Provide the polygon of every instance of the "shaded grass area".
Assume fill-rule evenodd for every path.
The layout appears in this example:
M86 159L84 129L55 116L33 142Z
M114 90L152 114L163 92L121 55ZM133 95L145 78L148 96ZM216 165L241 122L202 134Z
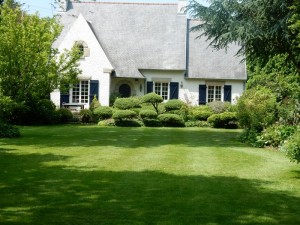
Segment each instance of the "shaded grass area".
M192 128L186 129L138 128L102 128L90 126L62 126L60 127L27 127L22 129L23 137L19 139L0 139L0 224L73 224L109 224L113 225L140 224L178 225L189 224L221 225L244 224L300 224L300 167L290 163L281 153L259 149L254 149L237 142L238 131L234 131Z

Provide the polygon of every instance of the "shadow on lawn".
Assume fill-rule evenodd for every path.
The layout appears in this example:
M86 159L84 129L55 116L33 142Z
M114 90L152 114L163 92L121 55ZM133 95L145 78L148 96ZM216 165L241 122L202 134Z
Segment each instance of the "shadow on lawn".
M51 161L60 160L66 157L33 154L29 155L16 155L10 150L0 149L0 224L5 225L25 224L86 225L133 225L137 224L152 225L197 225L201 224L228 225L238 224L289 225L300 224L300 199L281 192L272 191L263 189L261 181L218 176L213 177L197 176L176 176L152 171L136 172L125 171L119 172L91 171L83 171L61 167L48 167L43 163Z
M143 147L155 147L167 145L194 147L204 146L211 147L245 147L246 145L237 141L241 131L234 130L187 128L135 128L113 127L81 126L51 126L47 127L26 127L22 129L22 134L23 138L11 140L7 139L1 140L2 144L25 145L29 145L33 144L39 147L62 147L79 146L83 147L102 146L108 146L132 148Z

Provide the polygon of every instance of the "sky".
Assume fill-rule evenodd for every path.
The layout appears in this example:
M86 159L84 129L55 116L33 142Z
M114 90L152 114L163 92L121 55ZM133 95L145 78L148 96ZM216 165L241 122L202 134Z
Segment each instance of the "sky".
M33 13L38 12L41 17L52 17L55 13L56 11L55 6L54 4L55 0L16 0L19 2L24 4L23 7L23 9L30 13ZM178 1L176 0L96 0L99 1L120 2L170 2L175 3ZM198 0L204 2L207 0Z

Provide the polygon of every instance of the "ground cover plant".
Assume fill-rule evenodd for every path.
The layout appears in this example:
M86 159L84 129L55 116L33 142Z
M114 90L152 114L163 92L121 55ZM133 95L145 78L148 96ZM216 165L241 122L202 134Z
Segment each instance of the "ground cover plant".
M22 136L17 139L0 139L0 223L5 225L18 224L52 224L61 225L72 224L91 225L95 224L128 225L136 224L203 225L261 224L266 225L280 224L285 225L300 224L300 171L299 164L291 163L282 152L252 148L238 141L240 130L229 130L205 128L134 128L63 125L65 126L31 127L21 128Z

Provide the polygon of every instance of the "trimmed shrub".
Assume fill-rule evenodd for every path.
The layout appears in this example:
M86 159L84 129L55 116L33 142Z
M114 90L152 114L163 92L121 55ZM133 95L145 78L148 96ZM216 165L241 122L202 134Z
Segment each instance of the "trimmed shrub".
M227 111L227 110L229 107L229 105L232 105L228 102L214 101L212 102L211 102L207 104L213 112L215 114L223 113L223 112Z
M36 121L33 123L42 124L53 124L58 122L57 114L56 111L56 107L54 103L50 100L46 99L43 99L38 102L35 108L32 107L31 110L33 110L33 108L36 115L35 118L32 119Z
M166 111L169 112L169 111L178 110L182 108L185 104L184 102L178 99L173 99L168 101L164 104L164 106Z
M185 122L185 126L188 127L212 127L210 123L206 121L187 121L189 122Z
M211 116L212 114L213 116L213 112L209 106L201 106L199 107L195 107L191 112L192 118L196 120L204 121L208 120L206 119Z
M97 108L96 108L93 112L97 120L103 120L111 118L113 114L113 109L111 107L105 106L101 106Z
M162 125L160 121L161 120L155 119L143 119L143 122L146 127L161 127Z
M106 127L107 126L115 126L115 121L112 119L105 119L107 120L103 120L99 122L98 121L98 126Z
M101 106L101 105L96 96L95 94L89 108L92 112L93 111L97 108Z
M126 120L130 119L129 120L134 118L138 116L137 115L136 112L135 112L131 110L118 110L114 112L112 116L112 117L115 121L120 120Z
M56 111L58 116L59 122L62 123L66 123L71 122L73 118L73 114L72 113L69 109L65 108L61 108Z
M267 146L276 147L276 148L282 145L286 139L287 139L292 135L293 135L297 128L296 126L291 126L274 124L274 125L271 126L265 129L262 133L262 134L257 137L257 139L258 145L263 146Z
M147 94L142 97L142 102L145 103L150 103L154 108L157 113L159 112L159 111L158 107L159 103L163 102L163 98L159 95L153 92Z
M12 138L19 137L21 136L20 132L18 128L9 124L3 123L0 122L0 138Z
M158 118L162 125L166 127L184 127L185 125L184 120L179 115L173 114L162 114L158 116Z
M140 108L141 106L141 102L139 98L137 97L130 97L128 98L117 98L114 103L114 107L119 109L122 110L130 109L135 108Z
M121 127L140 127L144 125L140 120L134 119L130 119L132 120L115 120L115 125Z
M293 135L286 141L282 147L282 150L286 152L287 155L293 163L294 162L300 163L300 131L298 127L298 131L293 134L295 135Z
M208 122L212 124L214 128L219 128L236 129L237 127L236 120L237 122L237 117L236 113L232 112L223 112L225 113L215 114L211 115L207 120Z
M143 120L146 119L156 119L157 117L157 113L155 111L151 110L141 110L139 114L139 115Z
M91 110L87 109L83 109L79 112L80 120L83 123L91 123L93 120L93 114Z

